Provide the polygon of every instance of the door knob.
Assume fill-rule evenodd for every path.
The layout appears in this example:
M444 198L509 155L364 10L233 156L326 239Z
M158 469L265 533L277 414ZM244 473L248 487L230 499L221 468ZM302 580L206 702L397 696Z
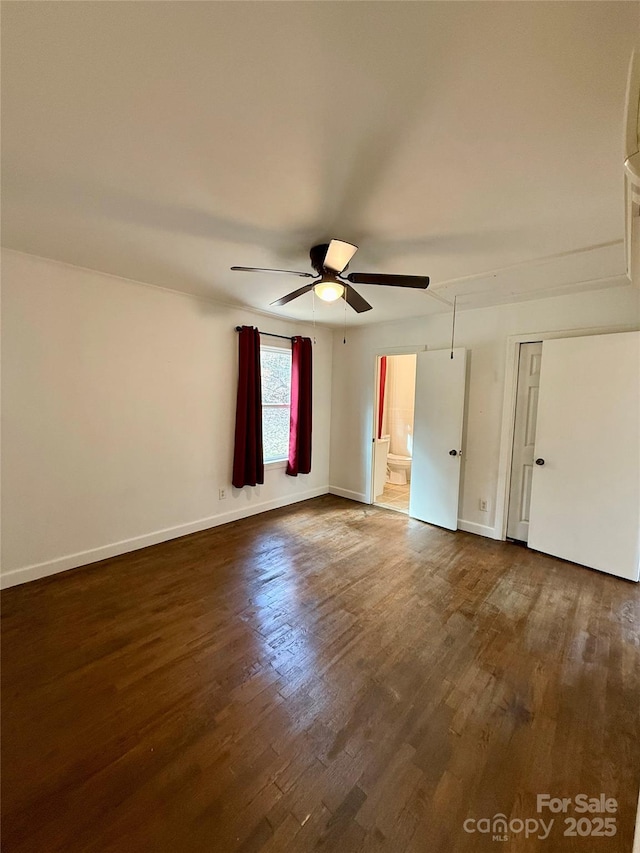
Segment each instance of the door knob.
M538 458L535 460L535 464L539 466L543 466L545 464L545 460L542 458Z
M458 454L458 452L454 449L453 449L449 451L449 455L453 456L457 456Z

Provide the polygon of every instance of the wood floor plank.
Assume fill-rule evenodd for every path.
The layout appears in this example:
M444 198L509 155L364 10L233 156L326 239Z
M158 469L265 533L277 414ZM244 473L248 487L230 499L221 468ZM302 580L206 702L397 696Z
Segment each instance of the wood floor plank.
M511 837L510 851L625 853L630 850L640 777L640 587L509 544L431 527L394 512L326 496L7 590L2 594L3 850L7 853L156 853L270 853L313 850L340 853L473 853L497 849L490 835L465 833L462 821L503 814L509 819L536 818L536 794L608 796L618 799L616 838L564 838L561 815L550 839Z

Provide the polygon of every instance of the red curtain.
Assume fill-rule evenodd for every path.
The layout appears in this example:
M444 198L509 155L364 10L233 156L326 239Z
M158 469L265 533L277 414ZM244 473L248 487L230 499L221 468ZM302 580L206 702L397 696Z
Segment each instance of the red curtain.
M244 325L239 333L239 365L235 433L235 441L232 482L234 487L239 488L248 485L253 486L264 483L264 473L262 427L261 374L260 361L260 337L258 329Z
M379 380L378 413L378 439L382 438L383 420L386 385L387 361L387 357L383 355L380 359Z
M292 476L309 473L311 469L312 407L312 346L310 338L298 337L292 337L292 358L289 455L286 473Z

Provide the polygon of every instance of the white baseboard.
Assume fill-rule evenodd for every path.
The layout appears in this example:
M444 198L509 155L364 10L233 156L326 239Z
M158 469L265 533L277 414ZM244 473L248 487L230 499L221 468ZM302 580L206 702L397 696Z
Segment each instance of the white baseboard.
M329 493L329 486L324 486L303 492L247 506L214 516L164 529L114 543L6 572L0 575L0 588L4 589L116 556L207 529L323 495Z
M458 529L488 538L499 540L502 538L496 532L495 528L468 521L462 519L458 519ZM369 503L365 494L330 485L329 488L329 493L362 503Z
M495 528L464 520L458 518L458 529L470 533L493 539L500 540L501 538L496 532Z
M369 503L365 495L366 494L344 489L336 486L329 486L329 493L338 496L362 503Z

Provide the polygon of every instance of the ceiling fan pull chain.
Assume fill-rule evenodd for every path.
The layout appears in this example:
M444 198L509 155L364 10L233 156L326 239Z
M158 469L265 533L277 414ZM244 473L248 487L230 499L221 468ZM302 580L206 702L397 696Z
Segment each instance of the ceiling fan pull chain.
M457 298L455 295L454 298L453 306L452 325L451 351L450 359L454 359L454 337L455 331L456 309L456 302Z
M343 344L347 345L346 344L346 338L347 316L347 303L345 298L344 303L344 323Z

